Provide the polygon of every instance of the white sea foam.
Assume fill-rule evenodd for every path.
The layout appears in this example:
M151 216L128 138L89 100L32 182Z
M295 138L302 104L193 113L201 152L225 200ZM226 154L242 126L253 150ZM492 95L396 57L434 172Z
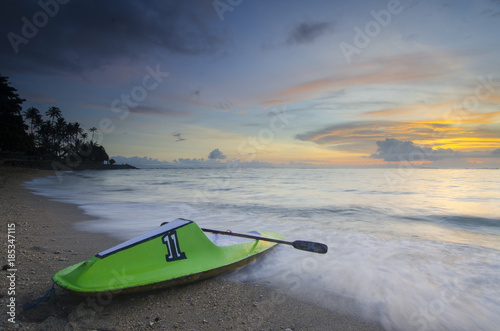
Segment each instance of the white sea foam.
M89 216L89 220L75 225L81 230L106 233L125 240L180 217L195 221L203 227L244 232L252 230L269 230L285 234L288 240L309 240L328 243L329 251L327 255L311 254L282 245L253 264L228 276L239 281L262 282L332 309L341 309L344 304L354 306L369 318L377 319L388 329L435 330L496 330L500 322L500 188L496 170L415 170L412 175L389 181L395 175L383 170L246 169L231 173L223 169L170 169L103 172L89 171L67 175L61 183L55 178L38 178L26 184L28 188L47 197L76 204Z

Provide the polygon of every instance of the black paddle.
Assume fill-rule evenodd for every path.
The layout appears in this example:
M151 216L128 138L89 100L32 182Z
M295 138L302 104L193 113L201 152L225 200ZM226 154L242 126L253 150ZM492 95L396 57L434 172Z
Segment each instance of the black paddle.
M302 241L298 240L292 242L263 237L250 235L218 230L206 229L202 228L201 230L207 232L215 233L225 235L254 239L273 242L281 244L285 244L290 245L297 249L311 252L323 254L327 253L328 249L327 245L320 243L313 242L307 241Z

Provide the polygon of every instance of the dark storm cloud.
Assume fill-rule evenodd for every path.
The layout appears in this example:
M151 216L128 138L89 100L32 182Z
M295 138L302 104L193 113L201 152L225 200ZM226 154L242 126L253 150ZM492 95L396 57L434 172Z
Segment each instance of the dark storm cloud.
M204 1L78 1L43 0L39 1L11 1L4 3L0 9L1 44L0 57L3 65L17 71L53 71L77 73L90 69L97 69L116 60L133 61L171 53L192 56L215 53L225 41L224 32L213 29L221 26L211 22L218 22L211 6Z
M333 27L334 23L332 22L304 22L294 25L290 32L287 40L287 44L301 44L310 43L320 36L326 33L329 29Z

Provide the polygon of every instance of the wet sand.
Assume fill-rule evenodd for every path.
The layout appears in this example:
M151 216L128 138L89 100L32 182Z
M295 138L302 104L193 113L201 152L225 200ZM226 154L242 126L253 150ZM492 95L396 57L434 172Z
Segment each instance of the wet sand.
M10 233L15 237L15 294L9 293L13 278L7 278L13 271L0 270L0 294L1 308L0 329L43 330L142 330L146 329L187 330L383 330L380 325L355 317L355 312L348 313L333 311L302 301L261 285L236 283L228 280L223 276L180 287L133 294L88 298L70 295L56 286L56 296L54 301L45 300L35 307L27 310L23 308L25 304L44 295L53 285L51 278L54 273L68 266L88 259L98 252L118 244L117 240L102 234L94 234L75 230L72 223L92 219L76 206L57 202L33 194L22 187L23 183L35 177L55 175L52 171L21 168L0 166L0 206L2 245L0 264L8 269L8 226L15 223L15 231ZM15 323L10 322L8 313L11 309L6 305L15 298Z

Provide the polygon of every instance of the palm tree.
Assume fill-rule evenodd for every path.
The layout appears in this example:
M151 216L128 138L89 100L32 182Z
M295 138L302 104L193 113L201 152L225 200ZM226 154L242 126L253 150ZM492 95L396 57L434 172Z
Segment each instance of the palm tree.
M92 133L91 140L91 145L93 142L94 134L98 129L96 127L92 127L88 130Z
M50 137L52 134L53 129L51 124L48 120L46 121L42 121L38 130L38 145L41 149L43 154L44 153L48 153L52 150L51 145Z
M33 107L29 107L24 113L25 118L28 120L30 120L30 134L33 134L33 127L36 122L38 118L41 118L41 116L38 109Z
M55 128L55 121L56 119L60 119L62 116L61 110L57 107L53 106L48 109L48 111L44 114L47 116L51 119L51 124L53 128L52 143L55 144L55 142L57 131Z
M88 137L88 134L82 130L82 133L80 135L82 138L84 142L85 144Z
M69 136L68 127L69 126L63 117L59 117L54 128L54 137L57 138L57 143L54 144L54 148L58 156L59 155L62 148L62 145L63 141L67 141Z
M34 122L34 126L36 130L39 130L41 126L43 123L43 119L41 114L38 114L35 119Z
M57 107L53 106L48 109L48 111L44 114L47 116L52 120L52 124L54 124L55 120L60 118L62 117L62 113L60 109Z
M75 132L76 127L75 129L74 123L71 123L71 122L67 124L66 129L66 139L68 143L72 143L71 142L73 139Z
M73 140L75 143L78 138L78 135L84 133L83 127L82 129L80 125L78 122L73 122L74 129L73 133L74 135Z

